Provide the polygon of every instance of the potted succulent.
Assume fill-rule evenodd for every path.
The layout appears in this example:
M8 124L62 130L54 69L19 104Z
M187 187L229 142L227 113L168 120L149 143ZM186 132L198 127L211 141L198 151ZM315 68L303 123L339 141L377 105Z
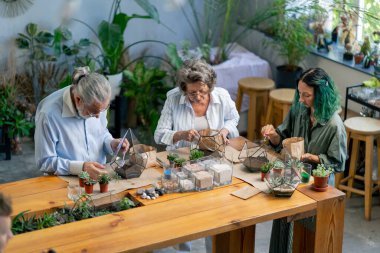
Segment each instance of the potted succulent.
M323 164L318 164L316 169L312 170L314 181L313 188L318 191L323 191L327 190L328 184L328 180L329 176L333 171L333 169L329 167L325 167L325 165Z
M200 150L196 149L194 149L190 151L189 161L190 160L196 160L203 157L204 156L204 152Z
M98 182L90 177L84 181L84 185L85 191L87 194L91 194L93 193L93 189L94 185Z
M84 182L90 178L89 174L85 171L82 171L78 176L79 181L79 185L80 187L84 187L85 186Z
M100 187L100 192L103 193L108 192L108 187L109 183L112 179L112 177L108 174L101 174L98 179L98 180Z
M261 181L264 181L264 179L266 176L268 172L269 172L273 165L273 163L269 162L264 163L260 168L261 174Z

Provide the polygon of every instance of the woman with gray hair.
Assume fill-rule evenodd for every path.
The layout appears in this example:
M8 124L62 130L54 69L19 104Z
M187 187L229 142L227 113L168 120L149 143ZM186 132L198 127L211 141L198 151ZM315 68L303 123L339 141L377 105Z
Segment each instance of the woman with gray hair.
M104 164L106 161L106 154L112 154L116 149L121 139L114 139L108 131L106 114L110 104L111 90L108 80L103 76L97 73L91 73L88 67L76 68L72 76L73 84L57 91L51 94L40 102L37 109L35 123L36 123L35 138L35 155L37 166L42 171L49 174L62 175L77 175L82 171L88 172L91 178L97 179L100 174L107 173ZM128 150L129 144L126 140L122 145L124 152Z
M177 82L179 87L174 88L167 93L167 98L158 123L154 136L156 143L161 144L168 145L168 149L173 149L185 146L189 146L189 143L199 136L198 131L204 129L214 129L219 130L225 142L228 143L227 137L235 137L239 136L237 126L239 119L239 115L233 102L228 92L224 88L215 87L216 77L215 71L206 63L203 60L195 59L185 61L183 67L177 72Z

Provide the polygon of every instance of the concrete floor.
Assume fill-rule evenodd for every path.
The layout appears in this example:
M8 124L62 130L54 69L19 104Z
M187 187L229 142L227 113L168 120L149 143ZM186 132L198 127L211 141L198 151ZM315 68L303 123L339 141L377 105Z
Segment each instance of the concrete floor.
M373 200L372 215L372 221L368 222L364 220L364 198L355 194L352 198L347 200L346 204L343 249L343 252L352 253L361 253L380 252L380 213L379 196L374 196ZM0 154L0 183L4 183L42 175L36 168L34 160L34 143L30 140L24 140L23 147L23 155L13 155L10 161L4 161L4 154ZM271 227L271 221L266 223L258 224L256 228L256 247L255 252L261 253L268 252ZM205 252L204 239L194 240L192 244L193 249L192 252L199 253ZM155 251L158 253L175 253L176 251L172 248L168 248Z

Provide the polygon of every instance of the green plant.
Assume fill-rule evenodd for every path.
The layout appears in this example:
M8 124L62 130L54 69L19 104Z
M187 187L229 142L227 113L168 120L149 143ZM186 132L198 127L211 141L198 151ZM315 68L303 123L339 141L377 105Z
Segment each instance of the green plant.
M101 174L98 179L98 182L101 184L108 184L112 179L112 177L108 174Z
M285 164L280 160L275 160L272 164L274 168L283 168L281 169L285 168Z
M181 167L186 163L186 159L182 158L176 158L174 161L175 165Z
M19 99L14 85L8 84L6 80L4 80L4 83L0 83L0 127L6 128L5 129L9 138L13 138L17 136L24 136L29 135L30 130L32 129L34 125L31 117L27 111L22 111L19 109L20 105Z
M230 53L233 48L233 43L238 40L239 36L237 36L237 24L234 19L238 14L240 5L240 1L232 0L207 0L203 1L203 12L198 11L198 4L193 0L189 1L190 9L190 14L182 7L182 12L196 39L198 48L203 58L209 63L215 65L227 60ZM211 54L211 47L218 47L218 49L214 55ZM185 54L187 49L185 48Z
M194 149L190 151L190 154L189 159L191 160L195 160L203 157L204 156L204 152L200 150L196 149Z
M267 162L265 163L260 167L260 171L263 173L268 173L271 168L273 167L273 163L271 162Z
M316 169L312 170L313 174L313 176L324 177L326 177L330 175L330 173L332 173L335 171L330 167L326 168L324 164L318 164Z
M90 178L89 174L85 171L83 171L77 176L80 178L86 180Z
M89 185L93 185L97 183L97 181L89 177L90 178L87 178L84 182L84 184Z
M72 32L63 26L60 26L52 32L41 30L36 23L30 23L26 25L25 33L19 33L15 41L18 48L26 51L26 66L28 74L32 80L33 92L36 105L43 96L58 88L58 84L68 75L67 72L71 72L73 67L81 65L81 66L85 63L90 66L95 66L95 61L89 62L86 52L84 53L91 43L87 38L82 39L77 43L72 41ZM50 71L51 76L45 79L44 76ZM51 64L55 62L54 66L55 70L53 72Z
M171 86L166 83L167 72L159 69L158 67L150 68L146 67L143 61L138 61L134 67L133 71L127 70L124 71L125 81L121 84L121 88L125 90L124 95L125 96L135 101L135 112L142 127L148 130L152 133L155 131L160 115L159 113L160 109L163 105L166 98L166 94L171 87Z
M77 19L74 20L81 23L90 29L98 39L100 43L100 45L95 44L100 51L100 55L94 58L100 65L103 72L111 75L116 74L125 69L122 63L122 57L131 46L124 47L124 34L129 23L133 19L152 19L159 23L159 15L155 6L149 3L149 0L134 0L146 13L146 15L133 14L129 15L121 11L120 4L122 0L114 0L111 7L108 20L102 20L98 27L97 31L96 31L86 23ZM149 40L149 42L160 42L153 40ZM138 44L146 41L141 41L133 44Z
M124 197L117 205L116 210L119 211L127 210L131 208L136 207L136 205L133 201L126 197Z
M175 159L180 157L179 156L179 155L175 153L170 153L167 155L167 159L170 161L173 161L173 163Z

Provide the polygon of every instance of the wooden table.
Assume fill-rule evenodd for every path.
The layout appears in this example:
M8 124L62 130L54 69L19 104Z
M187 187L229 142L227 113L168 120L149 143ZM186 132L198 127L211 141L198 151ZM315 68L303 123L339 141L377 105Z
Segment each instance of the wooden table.
M327 192L318 193L311 190L309 185L300 186L290 198L277 198L267 194L261 193L247 200L243 200L233 196L229 193L248 185L235 177L231 185L217 188L211 191L168 194L154 200L147 200L142 202L144 206L103 216L18 235L11 239L5 252L40 252L52 248L59 252L145 252L208 236L213 236L213 247L215 252L254 252L255 224L283 217L294 220L316 214L316 228L315 233L309 231L302 226L296 223L294 231L294 252L342 252L345 195L331 186ZM28 210L30 214L34 213L39 214L62 206L70 201L67 197L67 183L57 177L49 176L29 179L0 185L0 191L11 196L13 201L14 215L21 211ZM129 190L113 198L120 198L127 193L134 194L136 190Z

